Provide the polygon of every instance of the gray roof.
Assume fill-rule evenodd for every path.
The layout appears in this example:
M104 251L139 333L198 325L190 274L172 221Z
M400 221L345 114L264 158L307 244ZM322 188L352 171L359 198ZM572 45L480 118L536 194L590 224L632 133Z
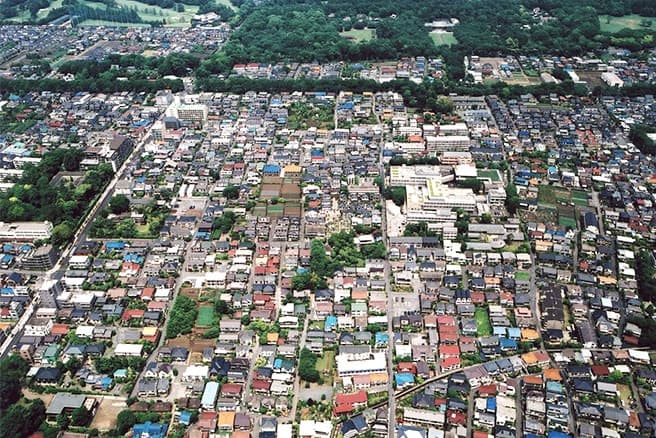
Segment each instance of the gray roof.
M58 415L66 409L75 409L81 407L84 403L86 399L86 395L78 394L61 393L57 393L52 400L49 405L46 411L46 415Z

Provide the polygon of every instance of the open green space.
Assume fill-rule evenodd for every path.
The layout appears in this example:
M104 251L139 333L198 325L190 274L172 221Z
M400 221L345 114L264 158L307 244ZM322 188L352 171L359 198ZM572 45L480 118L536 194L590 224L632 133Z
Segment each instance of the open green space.
M489 179L493 182L499 182L500 180L500 176L498 171L497 170L483 169L477 169L477 174L479 178L485 178Z
M340 36L351 40L357 43L371 41L375 36L375 31L372 29L368 29L353 29L346 31L340 32Z
M542 185L539 187L538 198L538 202L541 204L556 205L561 203L565 203L569 204L571 201L571 194L569 190L559 187L548 185Z
M322 355L318 357L316 364L316 370L320 373L329 373L332 369L334 361L335 352L328 350L324 351Z
M530 280L530 273L525 271L519 271L515 273L515 279L517 280L526 281Z
M163 8L155 5L150 5L133 0L116 0L116 4L121 8L136 11L137 15L145 22L160 21L164 21L166 26L190 26L191 18L198 12L198 6L192 5L183 5L184 11L180 12L172 9ZM91 20L82 18L82 25L94 25L117 26L126 25L121 21L116 22L103 20ZM90 0L78 0L80 4L91 8L103 10L107 9L106 5L102 3ZM128 22L131 20L127 19L124 21Z
M577 223L576 219L562 216L559 216L558 222L560 226L561 226L573 229L577 229Z
M51 10L62 7L63 0L55 0L50 3L48 7L39 10L36 15L37 19L41 19L44 18L49 14Z
M479 337L490 336L492 333L492 328L489 319L489 315L487 309L481 307L477 307L474 315L477 322L477 334Z
M213 306L200 306L198 310L198 315L196 325L204 327L210 326L214 320L215 315Z
M602 32L617 33L625 29L656 29L656 17L645 17L638 15L632 14L618 17L606 15L600 15L599 18L600 28Z
M457 41L452 32L430 32L429 34L431 38L436 46L449 46L457 44Z
M584 191L578 190L573 190L571 193L571 198L573 203L578 206L587 207L588 205L588 193Z

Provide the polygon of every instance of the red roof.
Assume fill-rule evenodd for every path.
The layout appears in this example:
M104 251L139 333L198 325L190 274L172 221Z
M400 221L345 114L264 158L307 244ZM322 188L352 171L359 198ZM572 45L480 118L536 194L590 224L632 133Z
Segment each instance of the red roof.
M231 383L225 383L221 388L221 394L239 395L242 391L242 386L241 384Z
M122 316L122 320L125 321L129 321L130 319L143 318L144 314L144 310L140 309L126 309L123 314Z
M354 406L351 404L343 404L336 406L334 409L334 414L337 415L348 414L354 411Z
M443 344L439 346L439 355L442 356L459 356L460 354L460 349L458 345L447 345Z
M452 410L448 410L450 411L447 411L447 423L452 424L465 425L467 420L466 416L464 413Z
M483 385L479 387L479 394L482 395L492 395L496 394L497 390L497 388L495 384L492 384L488 385Z
M337 394L335 397L335 401L336 405L349 404L360 404L367 403L367 393L362 390L354 393L342 394Z
M264 390L268 391L269 390L271 386L271 382L267 380L259 379L255 379L252 384L252 388L255 390Z
M593 375L598 376L607 376L611 373L608 367L603 365L594 365L590 367L593 374Z
M441 363L441 367L444 369L460 366L460 358L458 357L448 357L444 359L443 359Z

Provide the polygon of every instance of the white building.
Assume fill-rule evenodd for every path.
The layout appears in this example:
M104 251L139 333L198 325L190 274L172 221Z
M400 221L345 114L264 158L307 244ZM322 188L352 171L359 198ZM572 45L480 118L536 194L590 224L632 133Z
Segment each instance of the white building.
M471 189L461 188L451 188L436 180L429 180L425 186L406 186L407 202L407 212L431 211L435 211L443 209L454 209L461 208L466 211L472 213L476 213L476 197Z
M358 355L352 355L340 354L335 357L339 376L342 377L357 375L383 372L387 372L386 359L386 352L375 352Z
M44 222L16 222L8 223L0 222L0 241L31 241L50 238L53 227L52 223L46 221Z

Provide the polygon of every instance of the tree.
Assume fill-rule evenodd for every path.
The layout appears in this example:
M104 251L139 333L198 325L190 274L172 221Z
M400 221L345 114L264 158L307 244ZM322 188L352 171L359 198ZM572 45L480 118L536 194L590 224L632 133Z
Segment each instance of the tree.
M483 189L484 183L480 180L476 178L467 178L457 183L458 186L464 188L469 188L473 190L474 192L478 193Z
M138 421L135 413L128 409L119 412L117 418L116 429L120 435L125 435Z
M83 406L80 406L72 411L71 418L71 424L74 426L80 426L85 427L92 421L93 417L92 413Z
M117 215L125 212L129 211L130 203L129 198L121 194L119 194L112 197L109 203L109 207L112 213L117 214Z
M21 395L21 381L29 369L29 364L17 355L12 355L7 358L0 361L0 410L3 410L19 400Z
M25 437L30 435L36 431L45 419L45 406L42 400L36 399L26 403L14 404L9 407L0 418L0 436L7 437Z
M316 368L317 357L315 353L311 352L309 349L305 348L300 352L299 363L299 377L307 382L316 382L320 379L320 375Z
M239 186L233 185L228 185L222 192L223 196L227 198L228 199L234 200L239 198L240 189Z
M58 247L68 242L72 238L75 233L75 227L70 221L66 221L59 224L54 227L51 234L50 241L52 245Z
M492 222L492 216L488 213L483 213L480 218L480 222L484 224L491 224Z

